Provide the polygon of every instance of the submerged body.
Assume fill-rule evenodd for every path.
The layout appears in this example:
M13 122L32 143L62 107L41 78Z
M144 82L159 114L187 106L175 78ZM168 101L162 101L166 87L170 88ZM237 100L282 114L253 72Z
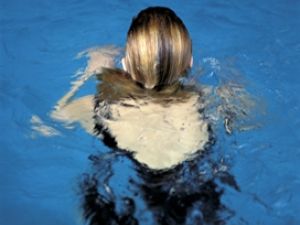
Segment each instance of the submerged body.
M202 114L204 106L198 93L185 87L179 85L165 90L155 91L148 91L140 87L134 82L124 75L117 71L111 70L104 70L104 73L98 76L101 80L99 87L99 92L95 98L92 96L86 96L71 102L63 107L59 110L52 113L53 118L63 121L67 124L71 124L78 121L84 129L89 133L104 138L103 134L108 135L114 139L116 148L128 151L132 153L134 159L152 169L158 170L171 168L181 163L185 160L193 158L195 154L204 150L210 139L209 125Z
M124 75L112 70L107 70L100 77L102 81L99 86L100 93L96 96L95 107L95 117L96 131L101 134L104 129L106 134L109 133L116 143L116 147L120 149L132 152L133 156L136 160L152 169L167 169L179 164L188 158L192 158L195 153L204 149L209 140L210 134L208 128L208 123L204 119L204 115L199 112L203 110L199 94L193 91L186 90L180 85L171 87L168 89L157 91L151 91L143 89ZM105 88L108 86L115 86L114 91ZM118 79L112 79L113 76L118 76ZM105 93L107 89L110 93Z
M184 102L180 103L171 103L165 105L145 100L138 100L130 99L119 102L110 106L111 117L108 119L102 117L101 121L104 126L116 140L118 148L128 150L132 152L135 159L139 162L144 164L153 169L166 169L178 164L191 157L198 151L203 149L209 138L208 127L207 123L203 120L198 112L198 97L194 96Z
M141 180L136 182L129 178L128 186L136 186L145 202L155 218L158 224L187 224L186 216L195 209L201 212L191 224L202 224L204 220L211 224L222 224L218 218L217 211L222 208L220 197L222 193L213 180L200 170L200 160L190 160L200 155L213 143L212 134L209 121L204 113L206 108L201 92L194 87L184 86L181 82L181 78L187 74L193 63L191 41L188 32L183 23L172 10L161 7L149 8L141 11L133 20L127 35L127 41L125 55L122 60L123 70L115 68L113 64L117 52L101 50L86 52L90 58L87 69L70 90L58 103L56 109L52 114L53 118L63 121L68 125L78 121L88 133L99 136L113 151L121 151L136 163L135 168ZM90 157L97 169L94 174L83 181L83 204L84 216L92 224L139 224L134 218L135 209L133 200L126 197L126 204L129 208L120 213L116 209L118 198L109 187L109 181L112 175L111 171L111 157ZM87 78L96 73L99 80L98 91L95 96L88 96L72 101L70 99ZM239 114L230 112L235 107L221 107L219 111L224 113L229 124L231 118ZM226 182L236 184L230 175L224 176L224 170L220 177Z

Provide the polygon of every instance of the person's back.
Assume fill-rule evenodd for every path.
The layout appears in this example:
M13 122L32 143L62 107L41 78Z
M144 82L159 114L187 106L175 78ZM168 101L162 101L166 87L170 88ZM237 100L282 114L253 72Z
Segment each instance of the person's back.
M129 78L113 70L104 70L103 74L99 75L101 82L98 88L100 93L96 96L95 115L96 129L98 133L103 135L103 138L113 139L116 147L123 150L127 150L133 153L133 157L140 163L147 165L150 169L167 169L176 165L193 156L193 154L204 149L210 138L208 123L204 120L203 115L199 113L203 107L200 97L198 93L179 84L173 86L169 86L160 91L145 89L141 87ZM114 87L113 90L109 87Z

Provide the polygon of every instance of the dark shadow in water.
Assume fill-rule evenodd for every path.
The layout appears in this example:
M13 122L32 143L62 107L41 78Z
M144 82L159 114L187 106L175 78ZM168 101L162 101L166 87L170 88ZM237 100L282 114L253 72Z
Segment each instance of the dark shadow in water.
M227 219L234 214L220 202L223 190L218 183L227 184L239 192L239 188L233 176L224 171L210 176L205 175L199 168L199 163L206 161L205 157L201 156L191 161L185 162L178 166L170 170L164 171L153 171L134 161L135 168L132 172L137 174L137 179L128 179L128 184L124 184L124 187L128 185L135 188L148 210L152 214L153 222L147 224L169 225L210 224L218 225L225 224ZM112 168L112 164L119 156L133 158L127 153L120 152L112 153L110 157L106 157L94 155L90 157L96 171L92 174L85 174L81 182L82 206L84 217L89 225L129 225L144 224L142 219L138 215L135 199L127 196L119 197L114 196L113 192L108 185L109 180L114 174Z
M98 192L98 180L94 177L90 177L87 175L85 175L84 180L82 187L84 191L83 196L83 204L84 218L88 221L88 224L93 225L105 225L103 224L112 225L120 225L118 224L127 225L135 225L140 223L134 217L135 209L135 205L134 201L130 198L123 197L124 204L123 211L122 215L119 215L116 211L116 205L113 199L107 197L103 195Z
M219 198L222 194L222 190L217 190L216 184L211 180L195 184L185 183L173 184L173 180L180 180L180 171L170 171L162 173L143 172L143 183L140 187L144 199L156 219L157 223L162 225L177 224L186 224L188 215L191 224L203 224L204 221L209 223L220 224L217 220L217 211L223 208ZM193 208L197 208L197 212L192 213Z

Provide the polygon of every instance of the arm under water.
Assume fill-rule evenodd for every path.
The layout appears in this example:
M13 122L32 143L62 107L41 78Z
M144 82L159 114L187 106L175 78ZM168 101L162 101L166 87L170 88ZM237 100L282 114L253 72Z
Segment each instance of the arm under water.
M59 99L50 115L52 119L57 120L63 122L67 126L74 123L80 123L83 128L90 134L94 134L93 110L94 106L94 95L89 95L74 99L75 94L77 93L79 89L83 86L86 81L96 74L101 73L104 67L114 67L115 61L115 57L120 54L120 49L112 46L106 46L108 47L96 48L92 48L85 51L79 53L77 57L79 58L85 56L89 58L87 65L83 72L79 72L75 75L79 77L72 83L72 85L70 89L63 97Z

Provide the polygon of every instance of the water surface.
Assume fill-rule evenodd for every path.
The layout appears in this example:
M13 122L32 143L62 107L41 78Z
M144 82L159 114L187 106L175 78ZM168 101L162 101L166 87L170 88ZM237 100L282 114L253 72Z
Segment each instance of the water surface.
M25 1L14 0L7 2L1 1L0 12L1 23L0 82L1 128L0 147L1 151L0 220L2 224L83 224L80 208L82 194L80 184L85 174L93 174L98 168L92 155L100 156L111 151L97 139L89 135L76 125L71 129L64 128L61 124L50 119L49 113L56 102L69 88L69 84L77 70L85 67L87 62L85 58L74 60L77 53L94 46L113 44L124 47L126 33L132 17L141 9L150 5L145 1L121 1L107 2L93 0L85 1L43 1L31 0ZM181 2L153 1L153 5L159 4L171 7L184 21L190 31L193 41L195 74L199 74L196 69L203 68L202 75L194 78L204 84L218 86L232 79L242 83L250 94L260 99L261 109L266 109L260 128L245 132L234 131L232 135L227 135L221 127L217 137L217 142L210 157L220 172L225 165L227 171L234 179L239 189L217 178L211 186L216 185L224 191L220 197L221 205L227 209L223 219L228 224L300 224L298 213L300 204L298 191L300 187L299 168L300 153L299 110L299 102L298 91L300 87L299 71L300 45L300 6L298 1L277 1L261 2L243 1L228 1L224 2L200 1ZM135 186L126 186L131 177L134 181L139 175L135 169L135 164L123 155L119 155L111 165L114 174L109 183L117 196L133 196ZM57 135L46 137L35 131L31 121L33 114L39 117L44 125L54 128ZM141 224L151 224L152 217L143 201L136 201L137 212L134 216L142 220ZM90 80L78 95L95 93L95 80ZM199 163L208 174L214 171L209 163ZM36 124L41 125L39 120L34 120Z

